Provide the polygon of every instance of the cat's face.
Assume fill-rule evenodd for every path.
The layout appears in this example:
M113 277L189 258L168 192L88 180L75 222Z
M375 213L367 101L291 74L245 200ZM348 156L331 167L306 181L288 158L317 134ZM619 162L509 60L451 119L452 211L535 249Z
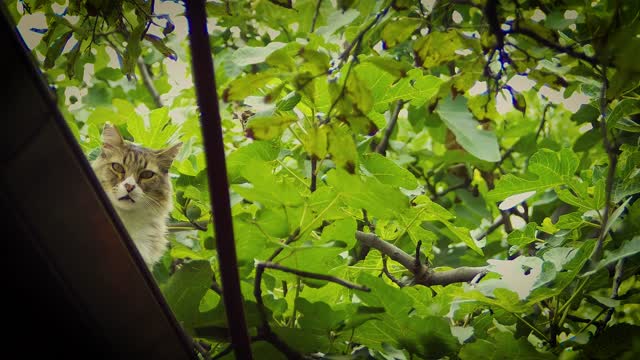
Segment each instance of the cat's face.
M172 189L168 171L181 146L180 143L169 148L160 150L153 150L135 145L124 141L116 128L107 124L104 129L103 136L103 147L100 155L93 163L94 171L113 205L120 211L143 211L165 215L171 208Z

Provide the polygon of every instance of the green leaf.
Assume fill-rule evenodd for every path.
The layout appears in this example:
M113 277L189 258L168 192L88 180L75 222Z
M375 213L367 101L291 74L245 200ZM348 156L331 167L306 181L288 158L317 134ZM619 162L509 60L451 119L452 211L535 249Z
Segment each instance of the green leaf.
M278 156L279 149L274 142L267 141L255 141L238 149L230 154L227 158L227 164L229 181L232 183L237 183L242 182L243 178L241 174L244 168L249 164L250 160L258 160L266 162L275 160Z
M456 137L456 141L467 151L479 159L491 162L498 162L501 158L498 143L495 134L491 131L482 130L478 129L479 124L472 116L467 107L467 100L463 97L459 96L454 100L448 97L440 102L436 111L442 120L453 133Z
M256 93L261 88L277 76L270 72L261 72L263 73L249 74L241 78L237 78L229 83L223 92L222 97L225 102L236 101L242 101L248 96Z
M415 18L409 18L403 17L398 19L388 22L381 32L381 36L383 40L388 48L394 47L398 44L403 42L409 38L418 27L422 24L422 20Z
M513 334L506 332L496 332L492 339L488 340L479 339L471 343L465 344L460 351L459 355L462 360L482 360L505 359L537 360L548 359L555 359L556 357L550 353L543 353L538 351L524 338L515 339Z
M455 53L458 50L465 48L460 36L456 30L450 30L446 32L435 31L417 40L413 45L413 49L417 58L417 64L427 69L456 59L459 55Z
M303 144L306 150L310 155L316 159L324 159L327 154L328 148L328 135L329 129L327 126L323 126L317 127L315 126L308 129L306 135L303 139Z
M417 180L413 174L404 168L399 166L393 161L377 153L370 153L364 155L361 163L368 172L382 183L403 188L410 190L417 188Z
M606 122L608 131L618 126L618 123L626 116L640 112L640 108L637 100L629 99L623 99L617 104L609 114ZM637 124L633 123L637 126Z
M348 127L343 124L329 126L328 133L327 132L328 151L332 159L336 164L338 166L346 170L351 173L355 173L356 167L357 151L353 136L348 130ZM321 142L318 146L319 153L321 153Z
M528 223L526 227L522 230L515 230L509 234L507 240L509 244L514 246L521 247L530 243L537 241L536 236L535 238L536 224L534 223Z
M171 308L178 321L184 326L188 328L195 324L198 320L200 303L210 287L213 274L211 267L208 261L193 261L185 264L171 277L165 286L161 288L164 295L165 299Z
M571 116L571 120L577 122L578 124L587 123L585 122L595 123L597 119L600 115L599 109L595 106L590 104L582 104L576 113Z
M364 62L372 63L373 64L380 69L388 73L394 77L397 78L405 77L407 74L413 67L406 63L398 61L393 58L389 57L377 56L372 56L365 59Z
M261 203L262 205L279 207L283 205L286 206L298 206L303 203L303 199L301 195L302 190L299 185L295 180L288 177L273 174L271 166L265 162L253 159L248 161L247 166L242 169L241 176L249 182L249 184L236 185L232 185L232 189L247 200Z
M73 35L73 31L68 31L55 40L52 45L48 48L43 65L45 69L49 69L53 67L56 61L60 56L64 48L71 37Z
M369 62L358 65L354 69L359 78L366 82L371 92L373 99L373 107L376 111L381 112L388 110L389 104L399 100L410 101L412 106L418 106L422 105L436 95L443 81L431 75L423 75L421 71L417 69L412 70L402 79L398 80L390 73L382 70L375 65Z
M283 99L278 102L277 106L277 110L282 111L287 111L291 110L299 103L301 99L301 95L299 93L295 92L290 92L292 93L287 94Z
M355 243L355 239L356 223L355 219L351 218L345 218L347 219L338 220L329 225L324 228L322 232L321 239L324 242L335 242L339 241L345 243L347 248L351 248Z
M272 42L264 47L255 47L247 46L241 47L232 53L230 60L234 62L237 66L244 66L261 63L265 61L267 57L275 51L282 48L287 44L279 42Z
M150 34L145 34L145 40L151 42L154 47L162 54L166 57L172 60L177 60L177 56L176 52L172 49L168 47L162 39L154 35Z
M145 29L145 23L140 23L132 31L127 38L127 43L124 54L124 59L122 65L122 71L129 76L133 76L135 72L135 68L139 57L141 53L141 37Z
M505 199L510 196L532 191L539 192L571 182L573 174L577 170L579 161L576 155L570 149L564 148L558 152L556 152L546 149L542 149L537 152L530 158L528 170L525 177L521 177L510 174L505 175L501 179L497 181L494 189L487 194L489 198L495 200Z
M594 269L582 274L582 276L588 276L610 265L615 263L620 260L640 253L640 235L636 235L630 240L624 242L618 249L612 250L606 250L604 256L597 265Z
M374 217L387 218L400 213L408 206L408 201L404 195L398 190L390 186L368 178L361 179L359 176L350 174L340 169L328 171L326 180L328 185L332 186L337 192L341 199L348 205L356 209L364 208Z
M149 127L146 127L141 117L133 118L127 122L127 128L129 132L134 138L135 141L153 149L158 149L163 147L169 143L171 139L176 137L179 126L171 124L171 121L169 117L168 108L162 107L151 111L149 115Z
M199 305L198 310L202 313L209 311L215 308L220 302L220 295L209 288L206 292Z

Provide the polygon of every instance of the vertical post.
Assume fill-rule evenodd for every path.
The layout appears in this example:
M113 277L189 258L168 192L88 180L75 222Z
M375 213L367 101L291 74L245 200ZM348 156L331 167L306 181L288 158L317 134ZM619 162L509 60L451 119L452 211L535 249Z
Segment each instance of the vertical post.
M220 268L224 302L229 330L236 359L252 359L250 344L245 318L237 268L237 262L233 231L223 138L213 63L206 23L207 19L205 4L205 0L185 0L192 61L192 69L198 105L200 110L200 119L206 156L207 168L217 243L217 249Z

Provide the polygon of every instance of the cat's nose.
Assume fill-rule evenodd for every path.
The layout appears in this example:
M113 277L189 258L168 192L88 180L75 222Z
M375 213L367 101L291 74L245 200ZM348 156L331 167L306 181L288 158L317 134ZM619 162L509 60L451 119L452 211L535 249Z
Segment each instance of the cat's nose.
M124 185L126 190L128 193L132 192L135 188L136 186L134 185L130 185L132 184L125 183Z

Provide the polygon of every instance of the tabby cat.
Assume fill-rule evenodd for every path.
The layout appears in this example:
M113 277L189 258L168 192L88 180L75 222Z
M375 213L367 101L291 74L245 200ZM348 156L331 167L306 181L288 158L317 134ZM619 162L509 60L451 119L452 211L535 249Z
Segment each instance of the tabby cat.
M134 241L139 252L149 268L157 262L166 250L168 242L166 238L166 220L172 208L172 188L168 171L182 144L177 144L163 150L154 150L133 144L124 140L116 128L108 124L103 129L103 144L100 155L93 161L92 166L102 186L131 237Z

